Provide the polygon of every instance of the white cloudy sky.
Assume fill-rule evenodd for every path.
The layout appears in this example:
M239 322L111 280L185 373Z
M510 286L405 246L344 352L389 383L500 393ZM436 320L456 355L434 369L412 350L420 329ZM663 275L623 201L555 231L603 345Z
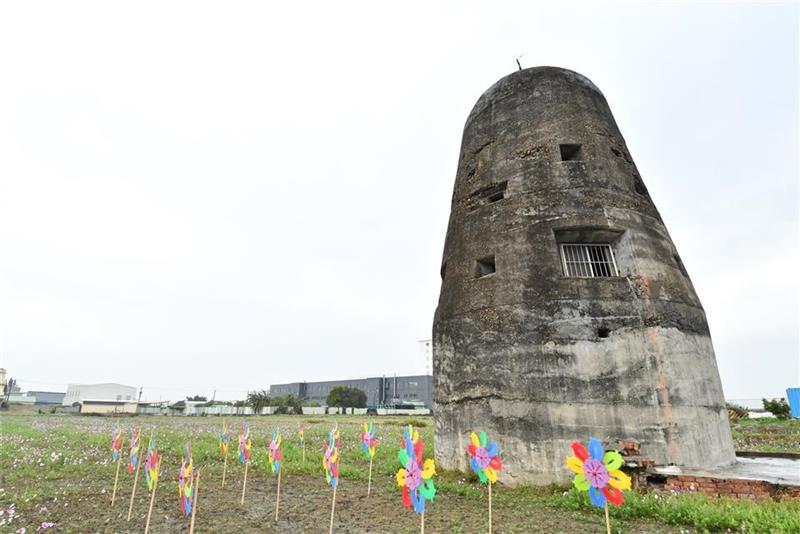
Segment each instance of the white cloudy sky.
M232 399L271 383L419 371L417 340L429 337L440 282L438 274L463 123L475 99L499 78L513 71L518 54L524 66L557 65L585 73L604 91L643 177L673 236L708 313L726 394L730 398L777 396L798 381L798 10L797 4L468 3L285 2L19 3L0 4L0 363L28 389L64 388L67 382L113 381L145 386L144 398L173 398L197 393Z

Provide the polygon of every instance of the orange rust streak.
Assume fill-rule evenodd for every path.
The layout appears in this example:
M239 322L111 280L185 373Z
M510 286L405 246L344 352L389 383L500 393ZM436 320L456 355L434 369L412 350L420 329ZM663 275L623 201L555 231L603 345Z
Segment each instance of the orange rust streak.
M657 373L657 381L656 388L661 416L665 425L665 438L667 442L667 462L674 463L678 460L678 446L674 431L675 425L666 377L663 368L661 356L662 356L660 337L657 328L650 326L647 330L647 338L655 358ZM641 280L644 299L643 303L645 318L653 317L650 282L648 275L642 275Z

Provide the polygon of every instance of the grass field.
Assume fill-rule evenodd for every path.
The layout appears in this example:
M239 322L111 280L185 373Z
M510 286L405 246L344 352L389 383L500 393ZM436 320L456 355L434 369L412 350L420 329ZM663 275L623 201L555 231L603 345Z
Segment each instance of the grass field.
M741 451L780 452L789 452L800 453L800 420L781 420L771 417L766 418L748 419L738 419L731 422L731 426L736 450Z
M0 534L23 528L30 534L46 523L55 523L47 532L143 532L149 497L141 474L131 522L125 521L134 478L122 469L115 507L110 506L114 469L109 448L111 430L118 424L124 430L124 460L132 425L142 425L145 444L151 430L156 428L159 448L164 457L150 532L158 533L188 532L188 522L180 515L176 483L184 439L192 439L195 465L202 471L196 532L327 532L332 492L325 482L321 466L322 444L334 418L275 416L248 418L253 438L254 460L249 472L245 506L239 506L244 468L238 463L236 437L232 436L226 487L221 488L222 459L218 451L219 418L140 417L119 419L50 415L1 415L0 428ZM394 476L398 467L396 457L403 426L410 421L404 418L375 418L381 440L374 466L372 496L366 500L367 461L362 457L357 442L363 418L337 417L342 438L341 484L338 488L334 531L352 533L419 532L419 516L403 508ZM658 497L629 492L624 508L612 511L613 531L635 533L704 532L800 532L800 503L753 502L706 498L695 495ZM497 488L493 491L495 533L559 532L570 533L605 532L602 513L587 504L586 496L564 488ZM439 492L425 513L426 532L467 533L486 532L486 492L471 474L439 472L435 478ZM284 468L281 487L281 512L279 521L273 521L276 481L268 472L266 443L274 427L279 426L284 437ZM426 444L426 456L432 456L432 419L414 419ZM297 431L300 420L306 424L306 461L302 463ZM238 432L244 418L230 418L233 433Z

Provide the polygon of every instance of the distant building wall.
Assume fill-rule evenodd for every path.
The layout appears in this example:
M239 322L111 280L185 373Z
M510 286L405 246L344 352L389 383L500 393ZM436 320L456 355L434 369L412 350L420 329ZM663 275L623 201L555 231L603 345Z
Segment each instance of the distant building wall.
M367 405L381 405L390 404L396 401L416 401L423 402L426 408L430 408L432 403L432 375L416 375L414 376L382 377L372 377L360 379L313 382L299 382L295 383L271 385L269 391L271 397L281 396L291 394L297 396L305 403L315 402L323 406L327 404L327 396L334 387L348 387L358 389L364 392L367 397Z
M137 389L136 387L113 383L104 383L100 384L69 384L65 395L61 405L71 405L77 402L81 402L86 399L97 400L132 401L137 401Z
M131 402L123 402L96 400L83 400L80 405L80 414L98 414L102 415L109 414L135 414L137 410L137 405L135 401Z
M26 396L35 398L35 404L62 404L66 393L60 392L34 391L26 391Z

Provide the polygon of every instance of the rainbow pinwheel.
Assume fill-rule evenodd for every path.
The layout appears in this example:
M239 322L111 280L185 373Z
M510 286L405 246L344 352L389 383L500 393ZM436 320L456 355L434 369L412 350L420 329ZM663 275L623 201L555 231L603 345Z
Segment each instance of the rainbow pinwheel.
M273 430L272 440L268 445L268 459L273 474L276 474L280 472L282 453L280 432L277 428Z
M135 427L132 432L132 436L130 442L130 450L128 466L128 470L130 474L133 474L136 469L138 464L141 445L141 430L139 427Z
M375 455L378 441L376 436L377 434L377 430L372 422L366 423L363 424L363 430L361 434L361 449L367 459L372 459Z
M325 470L326 481L334 490L337 486L339 477L339 457L340 437L338 429L335 425L329 433L327 441L324 444L323 466Z
M304 424L300 422L298 432L301 447L304 447L304 440L305 442L304 435L305 431Z
M122 432L118 427L111 435L111 448L113 461L115 462L119 461L121 453L122 447Z
M418 514L423 514L425 510L425 501L434 500L436 490L432 478L435 474L435 464L433 459L423 460L424 444L418 433L410 424L404 431L404 437L402 441L402 448L398 452L398 456L401 466L396 475L396 479L398 486L402 487L402 494L403 504L408 508L412 507Z
M160 456L157 451L155 432L151 436L146 454L145 463L145 470L147 485L149 490L152 491L158 479L160 463Z
M184 456L180 470L178 480L178 485L181 508L185 517L189 517L192 513L193 497L193 462L191 446L187 441L184 447Z
M220 435L219 445L220 451L223 456L226 456L228 451L229 445L229 437L227 431L227 427L223 427L223 429Z
M249 430L249 424L243 424L242 432L239 436L239 442L240 462L245 463L250 460L251 456L251 442Z
M588 491L591 503L597 507L605 507L609 502L615 506L620 506L623 502L622 490L631 489L631 479L619 469L623 463L622 455L615 451L605 452L601 442L595 438L591 438L588 443L588 450L579 441L574 441L571 446L575 456L567 457L566 466L576 474L573 480L573 485L580 491Z
M497 444L493 441L489 442L486 433L482 431L478 434L472 432L470 438L471 442L467 445L467 451L470 457L470 466L474 472L478 475L481 483L493 483L497 481L497 473L503 469Z

